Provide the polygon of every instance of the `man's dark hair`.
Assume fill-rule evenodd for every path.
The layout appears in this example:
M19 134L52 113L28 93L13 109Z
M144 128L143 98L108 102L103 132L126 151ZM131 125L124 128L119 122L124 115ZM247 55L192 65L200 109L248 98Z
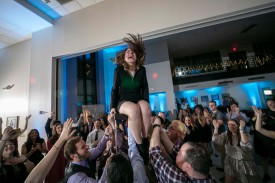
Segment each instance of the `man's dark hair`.
M133 170L130 161L127 160L124 156L120 154L116 154L116 155L111 156L107 163L107 183L133 183L134 181Z
M238 108L239 107L238 103L234 101L230 103L230 106L235 104Z
M188 162L192 167L194 171L202 174L207 176L209 173L211 165L211 161L210 157L205 148L201 145L197 143L190 142L186 142L192 147L188 149L187 149L185 153L186 153L185 157L183 157L184 159L184 161Z
M75 145L77 143L82 139L79 137L73 137L72 139L68 140L64 148L64 157L69 161L73 160L72 159L70 156L70 155L75 154L77 153L77 149Z
M211 101L207 104L212 103L214 103L217 107L217 105L216 101L213 100Z

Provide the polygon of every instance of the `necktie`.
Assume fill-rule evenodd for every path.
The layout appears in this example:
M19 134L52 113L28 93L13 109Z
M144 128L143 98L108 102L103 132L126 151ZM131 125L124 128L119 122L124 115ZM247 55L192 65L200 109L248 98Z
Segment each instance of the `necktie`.
M98 139L98 131L96 131L95 137L95 141L99 140Z

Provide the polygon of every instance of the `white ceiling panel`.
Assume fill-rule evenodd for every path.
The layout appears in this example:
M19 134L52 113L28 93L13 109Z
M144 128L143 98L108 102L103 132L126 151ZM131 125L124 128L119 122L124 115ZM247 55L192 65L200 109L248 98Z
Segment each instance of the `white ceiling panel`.
M0 36L0 41L5 43L8 44L14 44L16 41L17 43L17 41L11 38L9 38L5 36Z
M0 27L0 35L4 35L8 33L9 31L9 30L3 27Z
M65 8L66 9L71 13L79 10L82 9L82 8L79 3L75 1L72 1L64 4L63 5Z
M96 4L96 1L94 0L76 0L80 5L82 8L83 8Z
M64 16L70 13L64 6L60 6L60 7L54 9L56 12L62 16Z
M49 4L48 2L47 4L45 1L42 1L53 9L57 8L63 5L60 4L60 3L55 0L50 0Z

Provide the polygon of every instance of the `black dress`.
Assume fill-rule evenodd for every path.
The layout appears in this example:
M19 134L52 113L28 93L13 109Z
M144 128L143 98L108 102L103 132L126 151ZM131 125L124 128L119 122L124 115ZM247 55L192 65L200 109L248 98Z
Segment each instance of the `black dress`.
M14 165L3 165L1 161L0 164L0 182L3 183L23 183L27 177L28 175L27 170L26 172L26 168L24 164L25 163L21 163Z
M38 150L36 150L28 159L36 165L43 159L44 155ZM28 154L31 150L33 146L34 147L37 145L35 144L31 144L33 143L26 142L25 144L26 146L27 152ZM36 143L37 143L41 144L41 148L43 143L44 143L44 139L40 138L41 139L37 139Z
M137 102L141 100L146 100L149 104L149 95L148 84L147 80L145 67L142 66L138 69L133 78L127 71L126 72L122 66L119 66L115 69L114 74L114 79L111 96L111 101L110 108L117 108L118 111L120 106L124 101L126 101Z
M275 140L266 136L262 134L257 131L255 131L254 138L254 146L256 154L266 158L269 157L273 159L275 158ZM267 118L265 121L265 125L264 125L261 127L267 130L275 131L275 111L269 110L271 109L268 109L263 112L266 114Z

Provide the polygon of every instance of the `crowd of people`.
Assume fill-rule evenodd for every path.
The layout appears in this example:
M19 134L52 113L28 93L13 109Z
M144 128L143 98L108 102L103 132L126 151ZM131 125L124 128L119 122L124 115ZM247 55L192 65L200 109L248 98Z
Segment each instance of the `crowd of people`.
M23 130L14 129L9 126L2 130L2 121L0 117L0 182L45 182L49 183L68 182L91 183L96 182L123 183L138 182L136 183L159 182L163 183L172 182L205 182L209 183L216 182L215 178L211 175L210 170L212 163L211 154L220 157L221 165L220 170L224 172L225 176L221 182L231 183L238 181L243 183L260 182L266 182L270 180L269 170L270 160L275 161L275 102L271 99L267 101L268 108L262 110L254 106L250 109L255 114L249 118L246 113L240 111L238 103L232 99L226 111L220 111L215 101L210 101L207 106L197 105L193 108L179 109L177 119L169 120L164 111L157 114L150 111L149 102L149 93L145 67L144 68L145 50L141 37L129 34L130 38L123 39L128 44L128 48L118 53L114 61L118 66L114 73L114 84L112 90L110 114L104 116L100 119L93 119L92 114L85 118L83 113L74 121L70 118L64 123L55 119L55 112L51 113L45 124L45 131L47 135L47 140L41 138L37 129L29 130L26 142L21 146L21 154L18 150L18 138L27 128L31 115L26 117L26 124ZM260 177L257 170L253 154L255 152L262 157L264 176Z

